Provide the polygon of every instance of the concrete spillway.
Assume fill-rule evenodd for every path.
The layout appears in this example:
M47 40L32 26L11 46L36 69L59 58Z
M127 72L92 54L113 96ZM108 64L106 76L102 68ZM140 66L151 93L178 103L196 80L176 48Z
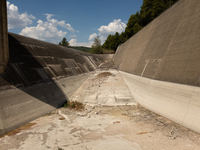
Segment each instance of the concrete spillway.
M41 41L25 37L11 33L9 33L9 60L5 72L0 75L0 124L1 134L5 133L47 113L61 106L83 83L88 77L92 71L96 70L101 63L106 60L109 60L112 55L93 55L76 50Z
M142 106L200 133L200 121L199 117L200 113L200 84L199 49L200 45L199 40L200 31L199 29L200 23L199 19L200 15L200 4L198 0L181 0L145 27L139 32L119 47L113 59L115 66L119 71L129 89L133 99ZM94 55L67 48L53 44L9 33L9 61L5 71L0 76L0 135L22 125L59 107L74 94L77 90L87 79L91 73L96 70L103 61L109 61L113 55ZM112 101L116 98L111 97Z
M200 87L199 89L200 81L199 79L200 75L200 66L199 68L200 60L200 44L199 39L200 31L199 29L200 23L199 19L200 15L200 4L199 0L179 0L178 2L132 37L126 42L119 47L115 55L114 60L116 67L120 70L122 75L130 89L137 102L143 106L174 121L187 127L195 131L200 132L200 126L199 128L200 121L199 117L200 113Z

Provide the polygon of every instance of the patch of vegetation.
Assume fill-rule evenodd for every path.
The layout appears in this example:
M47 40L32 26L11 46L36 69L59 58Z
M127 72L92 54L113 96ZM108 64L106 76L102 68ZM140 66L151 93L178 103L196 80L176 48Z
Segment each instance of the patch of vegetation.
M83 110L85 105L83 103L74 101L67 101L65 102L63 107L70 108L70 109L79 110L79 111Z
M112 65L115 65L114 61L110 61L114 64Z
M71 48L82 51L86 52L90 52L92 49L93 48L81 46L71 46Z

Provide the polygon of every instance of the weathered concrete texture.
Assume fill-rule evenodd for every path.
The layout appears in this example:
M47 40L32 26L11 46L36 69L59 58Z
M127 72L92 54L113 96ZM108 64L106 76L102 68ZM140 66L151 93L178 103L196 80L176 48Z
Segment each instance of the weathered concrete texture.
M18 127L55 109L61 106L84 82L88 77L101 63L107 59L110 60L110 56L103 57L103 56L94 55L57 45L26 37L11 33L9 33L9 61L6 69L4 73L0 74L0 134L2 134Z
M72 101L78 101L88 105L93 105L91 106L100 105L110 106L127 105L136 105L136 102L133 97L128 87L118 71L117 70L109 69L111 70L107 71L98 70L94 73L90 75L90 77L86 80L82 86L80 86L78 90L70 97L68 98Z
M94 54L92 55L98 58L103 61L105 61L112 60L114 56L114 54L105 54L107 55L103 54Z
M0 0L0 74L3 73L6 67L9 57L8 41L8 37L7 20L7 15L6 0Z
M35 84L42 83L47 83L52 81L52 79L58 79L71 76L90 72L95 70L101 63L103 61L107 59L109 60L111 56L104 58L100 55L94 55L57 45L29 38L11 33L9 33L9 42L10 58L7 67L6 71L2 74L0 74L0 88L3 89L12 88L11 84L18 87L28 87Z
M200 125L199 127L200 121L199 117L200 111L200 103L199 99L200 95L200 88L198 87L179 84L161 81L146 78L138 76L123 72L120 71L120 73L124 79L133 95L134 95L135 100L141 105L148 109L172 120L175 122L187 127L195 131L200 133Z
M68 96L71 96L87 78L89 75L89 73L85 74L81 74L79 75L66 78L63 78L57 81L46 84L44 83L32 85L31 87L25 88L19 88L0 91L0 116L1 122L0 126L1 128L1 132L4 133L14 129L21 126L25 123L27 123L41 116L46 114L54 109L60 107L67 99L68 101Z
M66 150L139 150L199 150L200 144L200 134L195 133L169 120L143 108L138 106L117 106L119 107L111 106L108 107L104 106L98 106L92 107L86 105L84 110L78 112L72 109L61 108L52 112L51 113L29 123L22 127L12 131L2 138L0 137L0 146L1 150L50 150L57 150L61 149Z
M200 44L199 40L200 36L200 32L199 28L200 24L199 17L200 19L200 4L199 0L180 0L174 5L131 38L119 47L114 57L115 66L121 71L127 72L131 74L121 72L125 80L137 102L143 106L176 122L200 133L199 121L200 111L199 87L200 85Z
M200 24L199 17L200 19L200 4L199 0L180 0L174 5L169 9L145 27L135 35L126 42L119 47L115 56L114 60L115 64L120 70L141 76L153 79L178 83L197 86L200 86L199 78L200 74L200 44L199 40L200 36L200 32L199 28Z

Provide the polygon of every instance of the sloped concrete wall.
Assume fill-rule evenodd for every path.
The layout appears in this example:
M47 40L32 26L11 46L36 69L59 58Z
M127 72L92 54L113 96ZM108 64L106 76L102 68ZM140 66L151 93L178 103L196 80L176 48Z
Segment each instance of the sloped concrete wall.
M199 117L200 113L200 99L199 101L200 93L200 89L199 87L191 86L163 81L155 80L143 77L138 76L124 72L119 71L128 86L134 98L139 104L148 109L156 113L166 117L173 121L200 133L200 125L199 127L200 121Z
M103 55L92 55L87 53L57 45L26 37L11 33L9 33L9 61L6 69L4 73L0 74L0 134L3 134L47 113L63 105L63 104L83 83L94 70L104 61L110 58L110 56L105 55L105 59Z
M157 18L132 37L126 42L119 47L114 59L115 64L120 70L131 73L136 75L158 80L184 84L189 85L199 86L200 84L200 44L199 40L200 38L200 32L199 28L200 24L199 17L200 19L200 2L197 0L179 0L178 2Z
M200 41L199 43L200 36L200 32L199 28L200 24L199 17L200 19L200 2L197 0L179 0L178 2L157 18L132 37L126 42L118 47L118 49L114 57L114 62L116 66L121 71L121 73L137 102L143 106L178 123L200 133L200 126L199 128L200 121L198 117L200 114L200 100L199 95L200 87Z

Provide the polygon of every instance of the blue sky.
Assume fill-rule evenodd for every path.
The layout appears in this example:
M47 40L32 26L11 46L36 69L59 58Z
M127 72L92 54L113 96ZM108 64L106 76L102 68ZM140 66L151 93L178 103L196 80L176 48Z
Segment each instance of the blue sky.
M109 34L115 34L116 31L120 33L125 30L126 25L131 14L135 14L138 10L139 11L142 4L142 0L76 0L56 0L36 0L32 1L22 0L7 0L8 22L9 33L10 32L34 38L53 43L58 44L58 42L62 40L63 37L66 37L69 42L71 46L91 46L95 37L99 36L103 45L105 40Z

